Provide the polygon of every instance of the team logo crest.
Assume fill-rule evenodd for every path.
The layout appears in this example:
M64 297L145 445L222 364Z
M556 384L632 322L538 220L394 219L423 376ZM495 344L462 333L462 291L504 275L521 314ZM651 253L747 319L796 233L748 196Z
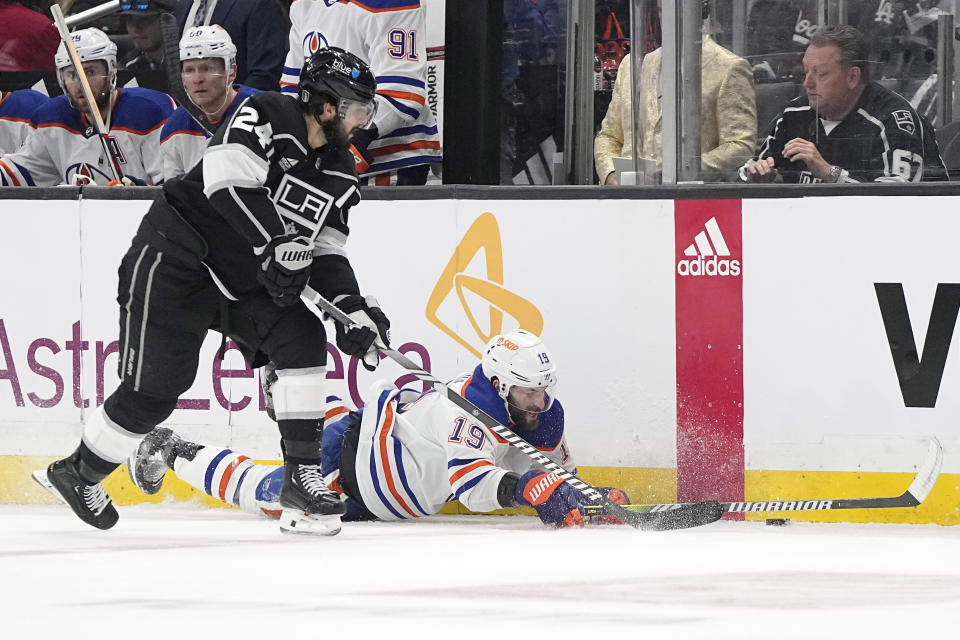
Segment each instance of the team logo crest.
M899 129L911 135L913 135L915 131L915 125L912 113L908 110L898 110L891 113Z
M305 58L309 58L313 54L322 49L328 48L329 44L325 36L321 33L317 31L312 31L307 33L302 42L302 45Z

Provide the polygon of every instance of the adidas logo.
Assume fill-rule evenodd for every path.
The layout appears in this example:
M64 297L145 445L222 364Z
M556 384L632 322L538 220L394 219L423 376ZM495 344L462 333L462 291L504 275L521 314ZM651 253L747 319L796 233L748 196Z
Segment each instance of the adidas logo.
M739 276L741 271L741 264L739 260L728 258L731 254L719 227L715 217L705 222L705 230L698 233L691 244L685 249L684 254L690 258L678 260L677 273L681 276Z

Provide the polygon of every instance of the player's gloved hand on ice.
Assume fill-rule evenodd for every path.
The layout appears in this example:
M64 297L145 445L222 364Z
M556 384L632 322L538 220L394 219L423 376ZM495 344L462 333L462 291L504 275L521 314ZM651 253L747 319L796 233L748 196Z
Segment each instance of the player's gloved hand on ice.
M388 348L390 322L380 308L376 299L372 296L354 295L339 295L333 302L357 324L347 330L341 323L336 323L336 340L338 348L346 354L360 359L364 367L370 371L375 370L379 362L379 347Z
M278 306L287 306L295 303L309 281L311 267L313 260L313 243L308 239L292 233L274 238L257 253L263 258L258 278Z
M351 138L351 151L354 156L356 164L356 170L358 174L362 173L373 163L374 159L368 149L370 143L376 139L379 134L375 125L365 129L356 129Z
M533 506L542 522L559 527L568 526L581 526L585 524L583 505L589 502L578 490L566 483L554 472L531 470L521 476L517 484L515 498L523 505Z
M621 505L630 504L630 500L627 494L623 490L613 487L594 487L597 491L616 504ZM595 515L590 518L592 522L603 524L614 524L619 525L624 524L623 520L613 515Z

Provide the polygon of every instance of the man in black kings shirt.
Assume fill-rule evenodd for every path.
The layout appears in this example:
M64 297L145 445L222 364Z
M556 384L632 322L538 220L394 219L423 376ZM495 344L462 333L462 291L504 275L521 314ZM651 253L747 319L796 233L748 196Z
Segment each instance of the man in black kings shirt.
M343 507L337 495L325 486L320 470L321 438L325 405L326 336L323 323L298 300L308 282L359 323L349 331L337 326L337 346L371 368L378 363L378 344L388 345L389 322L372 297L363 297L345 252L348 209L359 202L358 182L348 144L354 130L372 122L376 82L368 66L357 57L338 49L323 49L305 61L296 100L274 92L251 95L212 139L200 163L183 177L169 181L145 217L119 270L120 336L119 387L85 425L81 443L73 454L34 474L34 478L70 506L83 521L102 529L111 528L119 517L100 482L134 451L145 435L172 413L179 396L191 387L196 373L200 349L209 328L233 338L255 365L273 361L278 378L271 391L280 434L286 470L280 496L282 530L329 535L339 532Z
M790 103L774 122L772 130L761 145L757 157L740 169L741 179L750 182L773 182L780 174L785 182L801 183L828 182L907 181L944 179L945 173L932 128L916 112L904 98L869 80L866 64L867 46L859 31L847 25L823 27L814 35L803 57L805 95Z

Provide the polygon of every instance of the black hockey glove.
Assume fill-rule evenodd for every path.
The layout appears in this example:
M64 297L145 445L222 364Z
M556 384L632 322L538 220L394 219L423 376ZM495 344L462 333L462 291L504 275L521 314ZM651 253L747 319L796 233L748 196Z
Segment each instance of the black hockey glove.
M313 244L309 239L293 234L273 238L264 248L261 254L263 258L258 278L278 306L288 306L296 302L310 278L310 269L313 259Z
M376 299L372 296L342 295L334 300L335 305L356 323L349 329L337 322L336 327L336 341L338 348L346 354L360 359L364 367L369 371L375 370L379 362L379 346L389 348L389 332L390 322L380 308Z

